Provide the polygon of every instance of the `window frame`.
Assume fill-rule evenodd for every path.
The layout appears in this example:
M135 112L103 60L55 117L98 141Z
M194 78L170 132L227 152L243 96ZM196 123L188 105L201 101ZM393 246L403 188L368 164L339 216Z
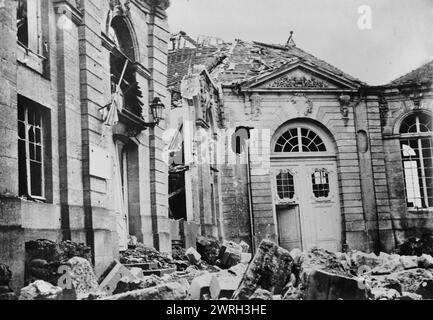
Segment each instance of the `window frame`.
M398 128L400 136L399 139L399 143L401 160L401 164L404 180L404 186L406 205L408 209L412 211L429 210L433 209L433 197L429 197L427 189L428 189L426 174L425 159L423 150L422 141L428 139L430 140L430 144L433 145L433 131L420 131L420 115L422 114L428 117L433 121L431 114L422 111L418 111L406 115L399 124ZM420 183L418 191L420 195L421 206L409 206L408 189L405 163L417 161L416 171L422 175L417 177ZM416 141L416 160L411 158L411 156L405 156L403 152L408 151L403 149L403 142L411 143L409 141ZM407 124L406 120L411 117L415 117L416 132L401 132L402 126ZM433 156L431 160L433 163ZM414 148L408 146L412 149Z
M46 149L45 140L46 133L45 126L46 126L44 113L43 109L28 102L23 101L18 107L23 109L24 115L24 120L17 119L19 124L21 121L24 125L25 139L21 138L18 131L18 141L23 141L25 144L25 154L26 170L25 174L27 183L26 185L27 193L22 195L20 191L20 196L28 196L32 199L47 202L46 194L45 169L45 147ZM40 147L40 161L36 161L40 164L41 175L41 195L34 195L32 189L32 177L31 162L33 161L30 156L30 143ZM31 142L29 136L29 130L31 126L36 127L35 125L29 123L29 110L32 109L39 118L40 122L39 131L40 129L40 142L38 143ZM18 150L18 157L22 156ZM19 177L19 181L21 181L21 177ZM24 174L23 172L18 174Z
M40 57L41 57L43 53L43 43L42 30L43 32L42 23L42 4L41 0L22 0L26 1L27 11L27 33L28 41L27 45L19 40L17 40L20 45Z
M278 201L279 204L291 203L295 203L297 198L296 192L295 177L295 172L294 172L289 169L280 169L274 172L274 178L276 194ZM282 194L287 193L292 194L292 197L281 197L278 189L279 187L279 180L283 181L283 174L287 174L287 178L288 182L287 185L282 184L281 186L284 188L285 186L288 190L286 193L283 189ZM278 177L281 175L281 176L280 180Z
M288 128L278 136L273 144L273 150L272 148L274 154L308 154L327 153L329 152L328 147L325 141L319 133L318 133L312 128L306 127L302 125ZM318 150L318 146L323 146L324 150L319 150L315 151L305 150L304 149L309 147L313 143L315 139L319 139L320 143L315 144ZM292 139L297 139L296 145L292 146L292 150L296 149L296 151L283 151L288 143ZM307 146L305 146L303 141L304 137L310 140L310 144ZM281 138L286 139L284 146L278 143ZM289 131L292 136L290 140L283 136L288 133ZM314 139L309 138L308 136L311 132L314 135ZM276 151L277 145L283 149L280 151ZM296 130L296 136L293 136L291 131ZM303 133L306 129L308 135L304 136Z

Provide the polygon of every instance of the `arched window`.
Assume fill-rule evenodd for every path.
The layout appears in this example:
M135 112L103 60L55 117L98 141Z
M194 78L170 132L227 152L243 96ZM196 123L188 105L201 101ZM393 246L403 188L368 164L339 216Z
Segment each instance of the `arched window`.
M326 152L327 150L325 144L321 138L315 132L310 129L306 128L297 127L289 130L282 134L278 139L275 145L274 152Z
M111 18L108 28L108 35L115 45L110 55L111 89L113 94L118 93L116 98L121 108L129 111L141 119L144 105L143 101L144 95L138 82L135 63L136 57L132 31L129 29L127 21L125 17L118 15ZM118 86L120 90L118 91Z
M432 117L425 113L421 112L417 112L406 117L401 124L400 129L400 140L403 169L404 173L406 197L408 207L417 208L424 208L433 207L433 140Z

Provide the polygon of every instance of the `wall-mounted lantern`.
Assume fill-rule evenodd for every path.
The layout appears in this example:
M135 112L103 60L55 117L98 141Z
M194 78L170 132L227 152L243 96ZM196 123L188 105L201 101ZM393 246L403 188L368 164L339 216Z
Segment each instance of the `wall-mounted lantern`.
M150 109L152 114L153 122L148 125L153 126L154 126L158 125L161 120L164 120L163 114L164 116L165 105L164 105L159 97L155 97L153 101L150 105Z

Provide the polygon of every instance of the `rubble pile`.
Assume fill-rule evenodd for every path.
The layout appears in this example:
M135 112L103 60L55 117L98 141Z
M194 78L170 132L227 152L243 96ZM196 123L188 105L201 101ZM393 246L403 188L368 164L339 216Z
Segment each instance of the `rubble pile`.
M25 246L26 254L26 260L25 264L26 274L26 284L31 283L37 280L43 280L57 286L59 276L58 270L60 266L66 264L71 258L80 257L88 261L92 261L91 248L83 244L66 241L58 243L44 239L27 242Z
M174 249L172 256L160 253L156 250L137 243L121 254L120 261L115 260L97 281L91 263L83 257L75 256L71 258L72 254L83 255L88 252L85 247L68 242L61 245L45 240L29 243L28 254L32 275L36 272L50 280L50 266L59 263L68 269L69 281L56 283L37 279L22 289L19 295L19 300L197 300L392 300L410 300L433 299L433 256L417 251L421 255L378 254L353 251L343 253L314 248L306 252L296 249L289 252L271 241L263 240L253 258L246 243L225 242L221 245L215 239L198 238L197 249L191 248L185 250L179 247ZM0 299L17 299L8 284L12 275L7 266L0 264Z
M399 254L402 255L409 255L409 256L413 255L420 256L423 254L427 254L433 256L433 234L424 234L419 238L410 238L406 241L400 246Z
M12 278L12 273L8 266L4 264L0 263L0 301L7 300L16 300L16 296L12 289L10 287L10 282Z
M204 261L211 265L213 265L217 264L217 261L221 247L219 241L213 238L199 236L196 241L197 247L197 251L202 257Z
M128 248L128 250L121 252L120 259L120 263L127 265L150 263L156 264L158 268L173 268L175 265L174 259L167 254L158 252L156 249L148 247L138 242L135 248Z

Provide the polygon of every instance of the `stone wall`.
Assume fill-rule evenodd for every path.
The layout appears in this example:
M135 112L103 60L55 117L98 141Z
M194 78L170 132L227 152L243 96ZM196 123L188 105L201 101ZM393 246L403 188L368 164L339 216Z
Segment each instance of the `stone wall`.
M400 146L400 125L402 120L407 116L418 111L424 112L432 116L433 108L433 91L431 87L418 87L395 89L390 88L384 91L384 99L381 106L382 116L382 120L383 144L385 152L386 175L388 179L390 210L390 216L394 230L394 235L397 246L410 237L419 237L425 233L431 233L433 230L433 211L430 209L420 209L408 208L406 202L405 183ZM414 97L420 96L422 97L418 102Z
M256 243L265 238L276 240L276 230L275 205L273 197L272 182L269 171L270 165L269 161L270 141L276 130L291 119L298 118L302 121L309 121L323 127L328 132L336 147L341 212L343 217L342 222L343 241L347 242L350 249L373 250L369 243L367 234L373 232L370 228L376 228L374 224L370 226L366 225L365 215L361 186L360 161L358 157L357 137L355 127L354 108L355 102L350 106L347 119L342 115L339 94L312 94L299 98L296 104L292 104L293 95L268 93L262 94L260 110L251 112L250 98L236 95L226 89L224 102L226 119L229 127L246 126L255 128L256 142L257 146L251 148L252 197L255 227L255 233ZM313 105L311 112L304 113L303 105L306 109L305 99L309 99ZM370 126L379 125L373 117L370 122ZM376 167L376 176L380 179L380 168ZM223 200L223 206L228 204L230 200ZM230 233L226 232L226 236L230 238ZM230 173L222 179L230 177ZM246 219L242 218L246 226ZM374 117L378 117L378 111ZM378 143L372 141L373 145Z
M35 239L48 239L54 241L66 239L86 243L92 247L96 272L101 273L118 254L118 240L114 202L114 183L113 179L115 154L112 130L104 129L99 109L111 101L110 74L110 42L107 38L107 14L110 10L109 1L96 0L74 1L69 0L41 1L42 40L46 43L39 57L17 44L16 27L16 1L6 0L0 10L2 34L0 77L0 106L3 115L0 121L1 138L0 165L0 259L11 267L14 277L13 285L17 288L22 285L24 272L24 243ZM167 166L163 159L163 143L161 137L165 123L161 122L156 128L143 131L129 141L134 145L134 160L128 164L130 183L137 188L130 188L130 232L147 245L166 251L171 249L168 221L167 180ZM137 81L143 92L144 112L145 120L150 121L149 104L157 95L169 106L166 87L168 27L164 11L150 6L147 1L133 1L130 6L128 25L134 37L136 56ZM45 115L45 189L46 201L42 203L18 199L17 95L40 105ZM101 176L92 171L92 152L105 152L109 162L107 176ZM113 127L114 132L127 130L122 123Z

